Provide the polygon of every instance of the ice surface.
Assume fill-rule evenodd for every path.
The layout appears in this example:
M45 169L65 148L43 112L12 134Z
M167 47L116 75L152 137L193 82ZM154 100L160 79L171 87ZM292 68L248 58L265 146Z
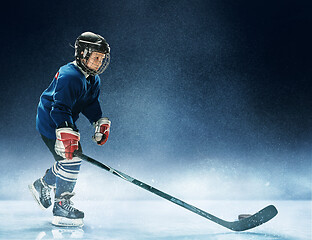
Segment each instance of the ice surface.
M279 211L278 215L271 221L249 231L237 233L231 231L165 200L151 201L75 201L75 206L85 212L85 226L81 228L58 228L51 225L52 214L50 209L43 211L38 207L34 201L0 201L0 239L33 239L37 240L54 239L119 239L136 240L145 239L152 240L161 239L184 240L188 239L201 240L243 240L247 239L260 240L311 240L311 201L197 201L185 200L189 203L226 220L235 220L240 213L254 213L269 204L274 204Z

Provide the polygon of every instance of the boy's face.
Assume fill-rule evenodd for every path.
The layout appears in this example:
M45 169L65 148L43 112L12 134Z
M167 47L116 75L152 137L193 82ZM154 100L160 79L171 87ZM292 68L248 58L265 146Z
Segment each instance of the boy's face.
M103 53L96 52L92 52L88 60L85 64L89 69L96 71L101 67L104 57L105 59L105 54ZM84 59L83 59L84 61L86 60Z

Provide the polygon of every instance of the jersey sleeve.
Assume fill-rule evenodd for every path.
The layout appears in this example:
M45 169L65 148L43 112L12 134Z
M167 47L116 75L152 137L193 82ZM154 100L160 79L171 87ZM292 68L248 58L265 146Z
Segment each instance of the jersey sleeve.
M100 93L100 81L99 76L92 89L93 93L92 96L92 100L86 105L82 111L82 113L89 121L92 124L98 120L102 117L102 112L99 99Z
M51 117L57 126L66 121L69 123L73 124L72 112L72 108L75 103L80 96L83 85L79 78L72 76L68 76L60 74L57 79L56 82L55 90L53 94L53 101L52 108L50 114Z

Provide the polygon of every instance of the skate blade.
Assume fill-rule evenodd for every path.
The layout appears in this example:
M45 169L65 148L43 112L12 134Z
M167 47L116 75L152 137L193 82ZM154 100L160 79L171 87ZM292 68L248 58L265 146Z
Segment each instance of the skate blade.
M31 185L28 185L28 187L32 195L38 204L39 206L42 210L46 210L47 208L44 207L41 203L39 199L39 195L35 188L33 184L29 184Z
M82 218L76 219L71 219L63 217L58 216L54 216L52 221L52 225L60 227L81 227L85 224L84 223Z

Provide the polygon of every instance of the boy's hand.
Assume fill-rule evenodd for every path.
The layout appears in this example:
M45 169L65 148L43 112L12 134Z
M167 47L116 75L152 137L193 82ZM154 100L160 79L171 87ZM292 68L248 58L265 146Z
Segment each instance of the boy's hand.
M111 121L108 118L104 117L106 118L101 118L96 122L93 124L95 128L95 133L93 137L93 139L98 145L102 145L105 144L108 138L110 130Z
M68 127L64 127L60 128L56 128L56 136L57 138L55 144L55 151L56 153L64 158L69 159L69 160L73 158L73 154L75 150L78 150L78 143L80 139L80 135L79 132L73 130L72 128Z

